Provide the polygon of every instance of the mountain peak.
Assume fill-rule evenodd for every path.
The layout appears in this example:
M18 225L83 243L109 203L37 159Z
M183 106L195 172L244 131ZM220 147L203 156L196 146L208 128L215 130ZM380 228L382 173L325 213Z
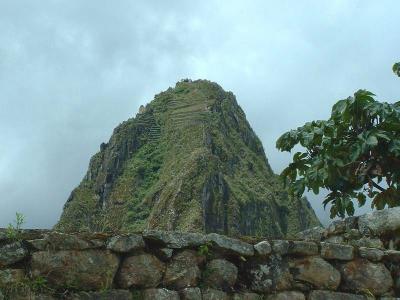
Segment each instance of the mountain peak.
M236 235L284 236L319 223L307 201L303 198L291 201L268 164L261 142L251 128L242 109L238 105L233 93L224 91L218 84L205 80L194 80L185 79L176 83L175 87L160 93L148 104L140 108L136 116L120 124L114 131L108 143L101 145L99 152L92 157L87 174L68 199L57 228L65 231L88 230L121 230L134 231L150 229L214 232Z

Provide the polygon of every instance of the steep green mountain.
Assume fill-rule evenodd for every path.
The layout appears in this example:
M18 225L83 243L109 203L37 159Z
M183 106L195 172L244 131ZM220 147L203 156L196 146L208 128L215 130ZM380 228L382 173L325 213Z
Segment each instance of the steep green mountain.
M65 205L61 218L55 228L66 231L87 230L116 230L137 231L145 229L216 232L232 235L253 235L274 237L287 236L292 233L320 224L306 198L291 201L268 164L261 142L252 130L234 96L231 92L225 92L218 84L203 80L183 80L167 90L155 96L154 100L140 110L136 116L120 124L114 131L108 143L102 143L99 152L92 157L86 175L78 187L74 189Z

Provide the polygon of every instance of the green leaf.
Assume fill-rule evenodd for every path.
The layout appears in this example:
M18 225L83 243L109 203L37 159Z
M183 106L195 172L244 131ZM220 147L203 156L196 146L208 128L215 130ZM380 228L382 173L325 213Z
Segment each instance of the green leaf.
M344 113L348 106L348 99L338 101L333 107L332 110L332 116L335 115L342 115Z
M397 140L393 140L389 145L389 151L397 156L400 156L400 140L396 139Z
M363 207L361 206L365 205L366 201L366 196L362 193L358 193L357 198L359 207Z
M378 145L378 138L377 140L376 136L371 135L367 138L366 143L368 146L373 147L377 145Z
M297 180L292 184L291 189L292 187L292 192L297 196L301 196L304 192L305 191L305 187L304 180Z
M359 157L361 153L361 148L359 144L357 143L358 144L354 144L351 146L349 156L351 160L351 161L355 162L354 161L358 160Z
M375 135L378 137L387 141L390 141L391 139L388 134L387 134L383 132L377 132Z
M314 194L317 195L319 192L319 186L313 186L312 189Z
M296 130L292 130L290 131L285 133L280 137L279 138L276 143L276 147L281 151L285 151L290 152L290 151L298 142L298 135Z
M396 63L395 63L392 68L393 72L398 76L400 77L400 62Z
M354 208L354 206L352 202L351 201L347 204L346 209L346 211L349 216L353 216L355 211Z

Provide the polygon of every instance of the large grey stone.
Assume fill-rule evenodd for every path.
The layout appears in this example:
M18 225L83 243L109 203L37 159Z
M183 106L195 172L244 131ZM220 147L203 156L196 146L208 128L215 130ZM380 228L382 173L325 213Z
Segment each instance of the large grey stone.
M145 230L142 235L145 240L151 243L156 243L164 246L170 248L177 249L186 248L197 247L205 243L206 239L205 235L198 233L181 232L167 231L149 230Z
M379 296L384 294L390 290L393 286L393 280L389 271L384 264L380 263L372 263L365 259L356 259L358 260L351 261L341 266L340 265L340 269L345 288L350 291L359 292L368 291L374 294Z
M202 291L203 300L229 300L230 296L229 298L228 294L222 291L214 289L208 288L203 290Z
M271 254L272 250L272 248L269 242L267 241L262 241L253 246L257 254L261 256L267 256Z
M190 287L188 288L184 288L184 289L180 291L181 300L202 300L202 296L200 288L196 287Z
M168 260L173 256L174 250L170 248L157 248L155 249L151 249L155 255L161 259L162 260Z
M284 255L289 254L305 256L310 255L314 255L318 254L318 246L315 242L311 241L299 241L277 240L273 240L272 242L272 246L273 252L280 255Z
M395 207L393 208L379 210L360 216L358 220L358 225L360 232L364 234L368 234L372 233L374 235L378 236L389 232L393 232L400 229L400 207Z
M94 238L89 240L92 249L101 248L105 248L106 246L106 240L101 239L97 238Z
M314 241L320 242L323 237L325 232L325 230L323 227L319 226L318 226L300 232L296 234L296 237L303 240Z
M329 237L324 240L324 242L330 243L341 244L345 243L345 240L343 235L333 235Z
M271 255L267 261L259 262L261 261L249 261L246 265L245 270L241 271L246 276L248 284L249 284L248 288L252 291L259 293L268 293L272 291L279 291L291 289L293 280L289 268L287 260L278 255Z
M83 291L110 288L112 285L114 276L118 268L119 262L119 258L114 254L107 251L95 250L78 251L72 250L62 250L57 252L45 251L40 251L32 254L30 267L34 278L40 276L46 278L49 287L57 289L74 289Z
M348 218L341 220L336 220L331 223L326 230L328 236L333 235L341 234L349 231L356 228L357 227L357 223L358 217L348 217Z
M132 295L130 291L128 290L103 290L105 291L95 292L85 292L73 293L71 296L67 297L67 300L127 300L132 299Z
M356 247L360 247L377 248L384 249L384 246L382 241L378 238L372 238L365 236L364 236L359 239L355 240L350 240L349 239L348 244L352 245Z
M197 264L197 260L198 261L196 252L190 250L186 250L173 257L171 261L167 265L163 281L165 286L171 288L178 290L187 287L191 287L196 286L200 278L201 274L200 270Z
M360 295L351 294L339 292L325 291L320 290L311 291L309 295L309 300L367 300L367 297Z
M274 276L273 271L268 264L259 264L252 267L248 270L247 269L247 273L250 278L248 281L250 290L257 292L265 293L270 292L273 288L273 282Z
M376 262L381 261L385 253L381 249L362 247L360 247L359 250L359 255L360 257L368 259L368 260Z
M308 257L301 259L297 259L291 262L290 266L295 280L302 282L306 282L313 285L315 288L319 289L336 290L339 286L341 277L339 272L331 265L320 257Z
M107 247L109 249L115 252L120 253L125 253L144 248L145 244L143 239L141 235L133 234L129 235L123 236L116 236L112 237L108 240Z
M256 293L246 292L242 292L240 293L234 293L232 297L232 300L262 300L263 298L262 296Z
M22 269L3 269L5 270L0 270L0 288L15 284L22 281L25 277L25 271Z
M362 235L358 229L352 229L342 235L344 236L346 240L353 240L358 239L362 237Z
M285 255L288 253L289 247L289 241L285 240L273 240L272 243L272 248L273 252L279 255Z
M10 265L11 265L22 260L28 256L28 252L22 244L21 242L15 242L11 244L10 244L0 247L0 267L4 267Z
M296 291L284 291L286 292L281 292L276 294L270 295L267 298L267 300L305 300L305 297L303 293Z
M400 263L400 251L396 250L386 250L384 253L385 258L389 261L397 263Z
M320 243L321 247L321 257L327 259L348 260L352 260L354 256L354 247L350 245L346 245L330 243L322 242Z
M43 239L43 245L46 244L47 249L39 249L42 250L81 250L88 249L97 248L97 246L91 242L83 239L78 236L79 235L74 234L70 234L58 232L50 232L45 234ZM33 242L34 247L38 246L38 242Z
M315 242L309 241L291 241L289 242L288 253L291 254L304 256L311 255L317 255L319 251L318 246Z
M153 288L151 289L147 289L142 292L142 296L141 300L180 300L180 298L178 292L170 290L163 288L155 289L157 288Z
M119 271L116 278L119 287L124 288L136 287L143 288L148 288L157 287L160 283L164 273L165 267L164 263L160 261L157 257L149 254L142 254L140 255L132 256L128 257L123 261Z
M58 250L81 250L90 249L105 248L105 236L100 233L93 233L87 234L79 233L71 234L59 232L51 231L53 232L47 232L40 235L33 235L33 237L39 237L41 238L29 239L25 241L32 247L37 250L47 250L51 251Z
M33 239L35 240L30 240L26 241L30 247L34 248L36 250L50 250L50 246L49 242L45 239Z
M227 252L238 255L247 257L255 255L254 254L254 249L253 245L247 243L242 241L225 236L214 233L211 233L206 236L207 241L213 243L213 246L221 250L227 251Z
M224 259L214 259L208 263L204 272L206 275L204 279L204 283L209 287L226 290L228 291L232 288L236 281L238 273L238 268L232 263Z

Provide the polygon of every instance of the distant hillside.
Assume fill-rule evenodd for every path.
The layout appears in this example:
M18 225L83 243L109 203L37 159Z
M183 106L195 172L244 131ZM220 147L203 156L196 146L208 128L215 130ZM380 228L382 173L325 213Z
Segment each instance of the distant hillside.
M87 230L119 230L136 231L150 229L213 232L235 235L286 236L319 224L314 212L306 199L290 200L268 163L261 143L247 121L232 92L225 92L218 84L203 80L191 81L185 79L172 88L155 96L154 100L140 110L136 117L125 121L116 128L108 143L102 144L99 152L92 157L85 177L69 197L60 220L56 228L64 231Z

